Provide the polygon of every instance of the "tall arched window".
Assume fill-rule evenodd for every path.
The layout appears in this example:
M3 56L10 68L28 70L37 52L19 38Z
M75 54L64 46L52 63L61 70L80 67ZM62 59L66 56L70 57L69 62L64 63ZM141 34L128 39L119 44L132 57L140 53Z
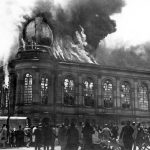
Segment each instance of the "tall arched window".
M125 81L125 83L124 81L121 85L121 102L122 108L130 108L131 95L130 92L130 87L129 83Z
M148 94L148 89L146 85L145 84L141 84L138 88L138 96L139 108L143 110L148 110L148 95L147 92Z
M75 90L74 79L73 81L72 77L69 76L65 78L64 81L63 85L64 87L63 86L64 92L64 96L63 101L64 99L64 104L69 105L74 105L75 103Z
M113 86L111 81L109 80L105 80L105 82L103 84L103 95L104 107L107 108L112 108L113 106Z
M26 75L25 73L24 84L24 104L31 104L32 102L32 75L28 73Z
M40 89L41 103L43 104L47 104L48 102L48 76L47 75L43 75L41 76Z
M93 79L88 78L88 79L84 81L83 85L83 89L84 103L85 106L94 106L94 84L92 80Z

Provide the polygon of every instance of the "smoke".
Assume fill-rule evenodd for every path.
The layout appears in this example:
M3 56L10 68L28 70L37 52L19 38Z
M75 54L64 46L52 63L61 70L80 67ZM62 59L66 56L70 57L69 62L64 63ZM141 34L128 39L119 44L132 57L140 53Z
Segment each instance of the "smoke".
M0 3L0 42L1 49L0 50L0 57L1 65L5 66L4 67L5 79L5 84L8 85L8 72L7 65L10 58L14 54L16 54L18 47L17 48L18 44L19 30L18 26L21 26L23 21L25 21L23 17L25 14L30 15L31 13L31 8L33 7L33 3L34 2L30 3L30 0L25 0L27 1L23 3L22 1L18 0L1 0Z
M54 33L56 37L61 37L66 38L64 37L68 36L72 37L72 39L76 38L76 34L75 36L76 31L81 31L80 25L81 26L82 26L87 37L87 43L90 45L88 46L94 48L95 50L98 45L100 40L101 40L109 34L116 31L116 25L114 21L110 18L110 15L121 12L121 8L125 5L123 0L92 0L75 0L77 1L72 0L68 1L68 2L63 8L62 5L55 5L54 1L47 0L43 1L37 1L35 8L33 11L33 16L41 15L42 16L46 19L53 29Z
M100 46L97 50L95 54L96 58L97 61L101 64L112 66L116 66L124 68L129 68L146 69L150 69L150 60L149 62L150 54L150 34L149 25L150 27L149 15L150 11L148 6L150 5L150 1L148 0L126 0L126 6L122 8L122 12L119 14L115 14L110 17L116 21L116 26L117 30L113 33L108 35L102 42L101 40Z

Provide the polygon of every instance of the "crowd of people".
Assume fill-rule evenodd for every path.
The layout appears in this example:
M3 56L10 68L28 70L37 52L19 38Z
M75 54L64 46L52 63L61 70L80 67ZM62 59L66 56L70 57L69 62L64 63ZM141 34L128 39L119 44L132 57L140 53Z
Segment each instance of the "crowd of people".
M149 141L150 128L146 128L139 123L132 122L128 121L124 124L123 122L121 125L112 124L106 124L102 126L97 126L99 125L91 124L88 120L84 123L79 122L81 123L76 124L76 123L72 121L71 123L67 122L64 123L56 127L52 126L50 126L49 122L45 123L40 123L36 126L32 127L32 128L27 125L23 130L21 126L19 126L18 130L11 130L9 133L9 143L11 147L20 147L24 146L28 147L33 146L35 147L35 150L40 150L41 146L42 147L46 150L50 150L48 149L54 150L55 144L60 145L61 149L62 150L78 150L80 146L80 150L107 150L112 149L117 150L117 146L118 147L123 150L129 150L136 149L137 145L140 149L141 144L147 140ZM8 143L8 136L7 127L4 123L0 132L0 144L1 142L3 148L5 148L6 144L7 141ZM144 135L149 135L147 136Z

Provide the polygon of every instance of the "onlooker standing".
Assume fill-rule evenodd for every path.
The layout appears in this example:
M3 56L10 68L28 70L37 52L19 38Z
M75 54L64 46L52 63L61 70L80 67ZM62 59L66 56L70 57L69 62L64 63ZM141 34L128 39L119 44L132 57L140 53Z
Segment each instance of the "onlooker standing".
M39 125L35 130L33 134L35 135L35 150L40 150L41 145L42 141L42 127L40 123Z
M101 141L99 137L99 133L97 127L94 127L94 134L92 134L92 140L93 146L93 150L99 150L100 148L99 144L100 144Z
M1 143L3 144L3 148L7 147L6 146L7 136L7 129L5 124L3 124L0 134L1 134Z
M22 129L21 130L21 126L19 126L19 130L17 130L15 134L16 138L16 146L19 147L24 146L24 133Z
M121 132L120 137L121 138L123 139L123 142L125 150L132 150L133 140L133 134L134 130L133 129L130 125L130 121L127 121L127 124L123 127Z
M94 132L94 131L90 124L88 123L90 122L86 122L85 125L85 126L82 131L83 135L84 148L87 150L91 150L92 148L92 135Z
M58 135L58 140L61 147L61 150L65 150L66 149L67 141L67 128L63 123L59 130Z
M24 131L25 139L26 147L29 147L31 142L32 135L31 134L31 130L27 124L25 128L24 127Z
M52 129L50 128L49 123L45 123L44 125L43 123L42 132L42 136L43 140L44 150L47 150L45 149L49 150L49 146L52 146L52 136L53 132L52 134Z
M79 133L76 127L75 128L75 124L72 122L70 127L67 132L67 138L68 136L67 141L67 150L78 150L79 142Z

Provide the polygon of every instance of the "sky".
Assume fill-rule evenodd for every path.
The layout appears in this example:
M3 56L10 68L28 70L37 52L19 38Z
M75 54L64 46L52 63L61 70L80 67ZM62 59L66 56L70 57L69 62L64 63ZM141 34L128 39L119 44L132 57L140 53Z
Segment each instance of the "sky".
M114 15L110 17L115 20L117 25L117 30L115 33L111 34L105 39L106 45L107 47L112 48L118 48L122 46L124 46L127 48L131 47L129 46L134 46L138 45L143 44L150 41L150 21L149 17L150 11L149 7L150 5L150 0L126 0L126 6L124 7L123 8L121 13L119 14L114 14Z
M150 0L125 0L126 5L122 8L122 12L117 14L114 14L111 18L116 21L116 25L117 31L113 33L108 35L104 40L105 44L106 47L114 49L117 48L124 46L124 47L129 48L130 46L134 46L138 45L143 44L150 41L150 21L149 17L150 11L149 7L150 5ZM7 63L12 52L13 50L13 53L17 52L17 49L13 49L16 48L17 42L19 38L19 30L18 28L24 20L23 16L26 15L30 16L37 0L0 0L0 61L3 62L3 65ZM56 5L61 4L64 9L67 5L68 0L54 0Z

